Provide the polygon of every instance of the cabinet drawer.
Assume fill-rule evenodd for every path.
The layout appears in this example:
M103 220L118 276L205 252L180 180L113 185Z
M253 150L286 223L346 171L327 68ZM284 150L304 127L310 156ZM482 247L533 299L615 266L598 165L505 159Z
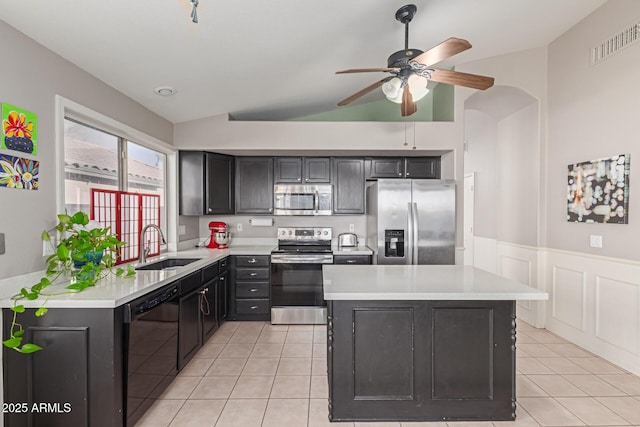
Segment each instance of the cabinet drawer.
M236 299L236 310L238 314L259 314L263 315L265 314L269 314L270 308L269 299Z
M269 282L236 282L236 298L269 298Z
M236 267L268 267L270 264L270 255L265 255L263 256L236 256Z
M371 256L367 255L334 255L334 264L371 264Z
M269 280L269 269L263 268L237 268L236 271L236 281L249 280Z
M227 258L225 258L219 261L219 272L221 273L227 270L228 268L228 263L229 259Z
M179 289L180 295L185 295L190 292L198 288L202 284L201 278L202 280L201 270L193 273L181 279L180 280L180 285Z
M218 276L219 272L219 262L216 262L202 269L202 282L204 283L209 281L215 277Z

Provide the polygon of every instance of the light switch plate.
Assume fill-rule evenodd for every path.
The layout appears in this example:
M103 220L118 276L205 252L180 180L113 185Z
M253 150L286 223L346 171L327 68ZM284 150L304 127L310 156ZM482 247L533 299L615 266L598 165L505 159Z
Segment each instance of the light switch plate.
M603 243L603 239L601 235L590 235L590 246L596 248L602 248Z
M179 228L178 233L179 235L183 235L186 234L186 226L184 225L180 225Z
M5 233L0 233L0 255L4 254L5 252Z
M242 223L238 223L237 226L237 231L241 232L242 230L243 232L243 228Z

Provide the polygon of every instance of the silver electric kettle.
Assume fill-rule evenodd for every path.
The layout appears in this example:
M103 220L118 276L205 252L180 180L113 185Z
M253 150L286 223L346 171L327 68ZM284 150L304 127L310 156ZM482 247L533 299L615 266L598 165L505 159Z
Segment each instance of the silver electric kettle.
M338 243L339 247L357 247L358 245L358 239L356 234L354 233L343 233L338 236Z

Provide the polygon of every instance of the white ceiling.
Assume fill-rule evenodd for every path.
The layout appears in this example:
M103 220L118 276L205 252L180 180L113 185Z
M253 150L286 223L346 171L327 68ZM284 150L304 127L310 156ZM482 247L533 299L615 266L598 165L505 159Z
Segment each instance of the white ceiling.
M53 51L172 122L179 122L226 113L243 120L283 120L333 109L338 101L380 78L379 74L335 75L336 70L359 67L384 67L389 54L404 48L404 26L394 19L395 11L408 0L321 0L200 0L198 25L190 22L190 0L19 0L0 0L0 18ZM448 67L478 59L546 45L600 6L604 0L415 0L418 12L410 26L410 47L425 50L452 36L468 39L474 47L440 65ZM153 88L162 85L175 86L177 95L166 98L154 95ZM377 91L359 101L382 99Z

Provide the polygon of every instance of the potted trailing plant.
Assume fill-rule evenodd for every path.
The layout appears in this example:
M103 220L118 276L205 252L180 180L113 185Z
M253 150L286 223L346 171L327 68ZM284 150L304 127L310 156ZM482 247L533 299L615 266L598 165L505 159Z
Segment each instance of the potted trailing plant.
M5 346L22 353L31 353L43 349L36 344L23 342L24 329L17 321L18 314L25 312L25 307L19 302L25 299L30 300L68 293L80 292L95 285L99 280L110 274L120 276L131 277L135 275L135 270L129 265L126 270L120 267L113 271L117 258L118 248L124 244L111 232L110 227L87 227L90 221L88 215L83 212L78 212L71 216L66 213L58 215L58 223L53 229L42 232L42 239L51 243L54 253L46 259L47 267L45 275L40 281L29 288L22 288L19 293L12 296L13 304L13 316L8 339L2 342ZM60 278L64 278L70 282L65 291L57 293L47 293L46 289ZM44 315L48 310L45 306L47 298L35 312L35 316L39 317ZM57 245L52 241L50 233L57 234Z

